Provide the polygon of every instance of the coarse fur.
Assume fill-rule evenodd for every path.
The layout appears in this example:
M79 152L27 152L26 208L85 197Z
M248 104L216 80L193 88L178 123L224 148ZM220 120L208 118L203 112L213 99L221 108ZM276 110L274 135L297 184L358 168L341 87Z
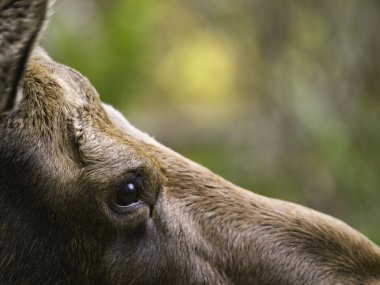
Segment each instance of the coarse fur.
M46 18L49 2L45 0L0 0L0 284L265 284L380 284L380 248L364 236L339 220L298 205L261 196L237 187L206 169L163 146L149 136L133 127L118 111L100 101L98 94L87 79L74 70L53 61L42 48L35 45ZM139 198L144 206L125 213L114 211L109 201L130 174L140 179Z

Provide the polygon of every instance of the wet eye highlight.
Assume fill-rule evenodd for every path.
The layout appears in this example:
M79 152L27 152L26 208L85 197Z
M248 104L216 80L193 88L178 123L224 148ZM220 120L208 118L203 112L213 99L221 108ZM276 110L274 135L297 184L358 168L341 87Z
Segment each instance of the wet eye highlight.
M128 174L124 181L114 188L109 197L108 204L109 208L114 212L118 214L130 214L143 207L149 207L144 199L144 184L143 179L140 175L135 173L130 173L132 174Z
M126 216L124 217L117 216L117 218L126 218L130 214L135 213L143 215L150 214L153 208L156 199L154 195L155 187L152 181L152 174L143 168L128 172L127 172L120 176L111 184L105 202L107 209L111 215L116 214Z
M117 192L115 201L116 205L123 207L125 207L137 202L138 202L138 191L140 187L139 182L137 179L131 179L121 184Z

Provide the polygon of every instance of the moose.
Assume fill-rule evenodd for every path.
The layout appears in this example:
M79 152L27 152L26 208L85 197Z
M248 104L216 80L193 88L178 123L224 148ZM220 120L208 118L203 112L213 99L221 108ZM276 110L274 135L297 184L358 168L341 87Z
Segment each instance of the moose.
M339 220L299 205L261 196L238 187L160 144L155 139L135 128L114 108L101 102L97 93L88 80L75 70L55 62L37 43L52 5L48 0L0 0L0 284L259 284L380 284L380 248L363 235Z

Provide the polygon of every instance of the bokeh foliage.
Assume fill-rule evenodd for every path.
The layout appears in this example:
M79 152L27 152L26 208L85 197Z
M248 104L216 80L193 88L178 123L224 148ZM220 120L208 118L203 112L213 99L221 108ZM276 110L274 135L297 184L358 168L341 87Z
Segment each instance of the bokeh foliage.
M44 45L56 59L79 70L89 78L97 88L103 100L116 106L138 127L154 135L158 140L202 164L235 183L262 194L300 203L340 218L380 243L380 41L378 31L380 24L380 2L376 0L355 1L323 0L316 1L248 0L169 0L165 1L143 0L67 0L58 2Z

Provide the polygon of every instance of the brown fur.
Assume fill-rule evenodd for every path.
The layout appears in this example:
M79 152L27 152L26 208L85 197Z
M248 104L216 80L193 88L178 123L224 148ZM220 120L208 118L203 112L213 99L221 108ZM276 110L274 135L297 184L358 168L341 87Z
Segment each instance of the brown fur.
M339 220L298 205L260 196L236 186L163 146L134 128L114 109L102 104L97 93L88 81L77 72L50 59L42 49L36 48L29 60L23 79L23 97L18 105L10 86L19 86L22 78L8 72L0 95L4 102L15 102L12 110L7 104L2 105L0 116L0 284L377 284L380 280L380 249L365 237ZM141 177L140 199L150 206L125 214L115 213L109 205L109 198L130 173ZM14 16L16 24L18 16L45 14L46 1L20 1L2 0L0 15L5 12ZM12 62L15 66L25 64L18 58L28 55L27 39L34 39L43 23L41 17L31 16L35 29L25 33L17 43L23 46L24 55L15 56ZM12 13L12 4L22 8L23 13ZM12 47L12 42L0 47L1 53ZM9 62L0 62L0 71ZM0 28L4 25L0 16ZM7 88L5 82L12 82Z

